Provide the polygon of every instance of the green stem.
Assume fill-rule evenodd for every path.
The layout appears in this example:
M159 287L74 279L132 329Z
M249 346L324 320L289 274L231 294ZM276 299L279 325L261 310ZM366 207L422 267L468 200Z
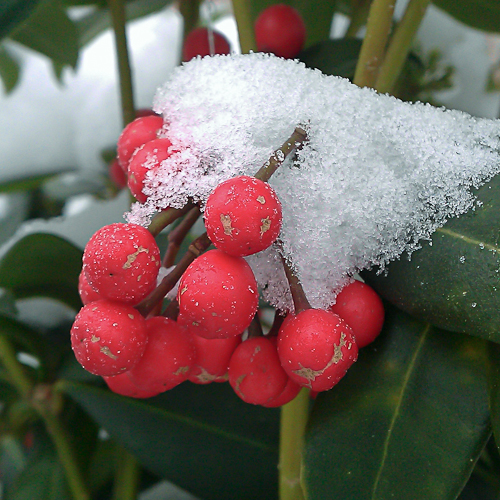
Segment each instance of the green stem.
M176 220L189 212L193 208L193 204L187 204L186 206L180 209L170 208L164 210L158 213L152 218L151 222L148 227L148 229L155 238L164 228L165 228L169 225Z
M304 494L300 482L301 469L305 430L308 419L309 411L309 389L303 388L299 393L295 399L285 405L281 409L280 442L279 472L280 476L279 483L280 500L304 500Z
M26 374L24 369L20 362L17 359L16 352L8 338L4 335L0 335L0 361L7 372L12 382L21 396L26 399L30 398L33 386L32 382Z
M113 496L113 500L136 500L139 481L140 471L137 461L134 456L121 446L117 445L117 466L115 476Z
M384 93L391 92L400 75L405 62L411 47L412 42L424 16L430 0L410 0L403 17L397 26L389 43L385 58L379 69L379 73L377 77L375 87L379 92Z
M344 36L347 38L356 36L360 29L367 21L369 10L370 10L371 0L362 0L354 11L351 17L349 25Z
M395 0L373 0L369 12L367 24L367 29L356 68L354 79L354 83L361 87L373 87L375 83L379 67L382 62L392 22Z
M90 500L90 495L77 462L75 453L70 443L70 438L59 417L50 410L42 407L37 407L38 412L44 421L46 428L54 443L60 462L64 469L67 482L74 500Z
M108 0L115 40L117 58L121 100L123 127L135 119L135 114L132 78L126 34L126 26L125 5L124 0Z
M256 52L257 51L254 32L253 22L251 14L250 4L249 0L232 0L233 12L237 25L240 45L242 54L252 52L250 51Z

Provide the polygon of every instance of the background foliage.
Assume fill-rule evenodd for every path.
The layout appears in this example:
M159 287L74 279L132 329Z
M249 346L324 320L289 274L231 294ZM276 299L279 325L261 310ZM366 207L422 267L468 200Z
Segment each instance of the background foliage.
M494 435L500 433L500 285L499 281L500 181L495 179L477 191L481 206L436 231L430 244L423 242L421 250L390 265L387 273L365 272L362 276L386 299L387 319L379 341L361 351L358 361L337 387L311 401L303 454L302 483L308 499L351 498L435 500L497 498L500 493L500 460ZM81 307L77 291L82 250L62 238L47 234L31 234L15 241L6 241L12 230L0 227L0 242L5 244L0 255L0 464L6 500L129 499L164 477L203 499L278 498L280 410L249 406L239 400L225 383L200 386L187 383L149 400L133 400L111 393L102 382L79 367L69 345L70 316ZM48 57L58 78L65 67L76 68L82 48L111 25L109 8L105 0L4 0L0 6L0 74L6 93L15 90L22 70L10 47L13 41ZM353 80L363 40L349 36L328 41L332 16L338 11L349 17L352 27L365 25L371 0L291 0L287 2L302 12L308 28L307 45L299 58L309 66ZM27 177L20 171L15 179L0 186L19 206L14 227L33 217L55 217L76 190L59 190L62 174L53 173ZM450 86L452 69L440 67L437 55L425 56L411 50L392 93L405 100L430 99L430 91ZM434 0L434 4L462 22L482 31L500 31L500 4L486 0ZM63 304L69 313L50 327L25 322L18 309L24 302L41 298ZM125 2L128 21L168 7L169 0L134 0ZM117 189L104 173L96 182L81 183L79 190L107 200L117 195ZM250 18L254 20L261 10L275 1L257 0L250 3ZM198 7L198 2L180 1L181 13ZM73 7L85 7L75 17Z

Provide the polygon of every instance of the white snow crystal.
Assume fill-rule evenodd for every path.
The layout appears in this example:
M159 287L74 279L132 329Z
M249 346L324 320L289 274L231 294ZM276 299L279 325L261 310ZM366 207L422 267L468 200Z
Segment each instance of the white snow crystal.
M127 216L129 221L146 225L154 212L167 206L180 207L190 200L204 204L211 190L223 180L242 174L254 174L291 134L296 126L305 127L309 139L291 162L287 160L270 180L283 205L283 225L280 240L285 256L292 264L313 307L325 307L334 302L336 293L357 271L374 266L383 266L406 251L413 251L449 218L465 212L475 205L471 189L487 181L500 170L499 145L500 121L474 118L462 112L440 109L420 103L409 104L366 88L360 89L345 79L325 75L298 62L263 54L199 57L176 69L168 82L157 93L153 108L164 115L166 134L179 152L164 162L158 171L150 173L144 192L151 195L145 205L135 204ZM266 299L279 309L288 310L293 307L276 247L248 258Z

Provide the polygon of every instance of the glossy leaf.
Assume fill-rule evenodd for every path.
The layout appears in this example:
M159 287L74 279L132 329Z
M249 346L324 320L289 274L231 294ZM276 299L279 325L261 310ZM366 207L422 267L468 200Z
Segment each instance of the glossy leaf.
M489 343L490 365L491 368L488 373L488 380L491 414L491 418L493 433L495 437L495 441L500 452L500 345L493 343Z
M4 89L8 95L15 87L18 82L19 78L20 70L18 62L13 58L9 52L4 46L0 45L0 78L3 83Z
M359 53L361 48L362 40L353 38L340 39L326 40L312 46L305 50L297 57L310 68L318 69L328 75L340 76L346 78L353 79Z
M248 3L254 21L264 9L274 4L283 3L290 5L298 10L302 16L306 25L306 48L321 41L329 38L330 30L336 4L336 0L317 0L313 2L309 0L284 0L280 2L276 0L256 0Z
M71 21L59 0L43 0L26 21L10 34L11 38L27 47L40 53L59 63L75 67L78 57L78 32L75 23Z
M306 435L304 477L309 500L322 500L326 498L386 500L392 498L411 500L452 500L458 496L490 434L486 371L488 361L485 341L468 336L447 333L420 322L393 308L389 308L384 329L378 340L360 352L359 359L339 384L329 392L319 395L315 403Z
M39 0L3 0L0 3L0 39L4 38L7 35L20 23L28 17L39 2Z
M62 382L61 388L85 408L95 420L139 459L142 464L152 472L169 480L205 500L233 500L239 498L277 499L277 451L279 410L256 407L245 403L238 399L227 384L212 384L205 386L185 383L166 393L150 400L136 400L116 395L107 390L73 382Z
M81 308L81 303L78 293L78 277L81 270L82 251L67 241L52 234L37 233L28 235L14 244L0 260L0 287L8 289L18 298L39 297L50 297L60 301L76 309Z
M390 302L413 315L438 327L456 332L462 332L500 342L500 248L498 244L500 221L500 175L478 190L477 196L483 205L462 216L451 220L433 234L431 247L427 242L423 242L423 248L413 253L410 261L404 256L388 266L388 274L377 276L375 272L363 273L362 277Z
M474 28L481 30L496 32L500 32L500 3L495 0L433 0L434 5L444 10L450 15L465 24Z

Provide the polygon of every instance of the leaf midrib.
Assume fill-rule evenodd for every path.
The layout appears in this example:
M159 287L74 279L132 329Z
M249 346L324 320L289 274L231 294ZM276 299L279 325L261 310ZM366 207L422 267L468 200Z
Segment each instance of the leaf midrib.
M374 482L371 499L375 500L378 487L385 465L388 455L388 451L393 429L395 428L397 420L400 414L400 410L402 405L409 382L415 368L417 358L420 354L422 347L431 328L432 324L427 324L425 329L422 334L408 366L408 368L404 377L397 404L390 423L387 432L383 447L381 462Z
M453 238L461 240L467 243L479 246L479 245L483 245L485 249L489 250L496 253L500 251L499 247L491 244L456 232L446 228L437 228L436 232L442 233Z

